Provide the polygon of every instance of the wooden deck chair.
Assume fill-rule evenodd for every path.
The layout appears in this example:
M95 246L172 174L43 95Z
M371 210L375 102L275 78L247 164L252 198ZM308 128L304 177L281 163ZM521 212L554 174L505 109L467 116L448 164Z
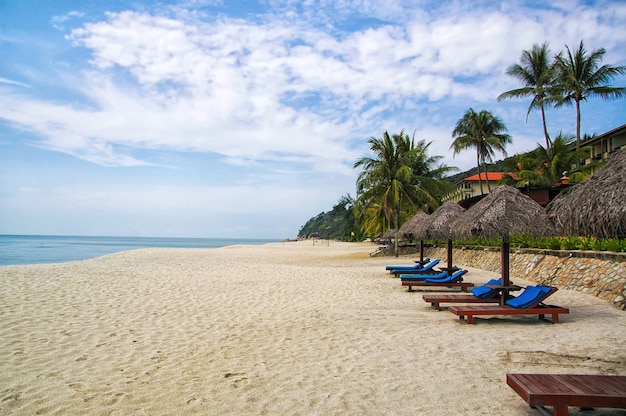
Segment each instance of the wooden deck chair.
M473 305L451 306L448 310L458 316L462 321L466 316L468 324L474 323L474 316L485 315L538 315L539 319L545 319L545 315L552 315L552 323L556 323L560 314L565 314L569 313L569 309L557 306L552 306L543 304L544 300L558 290L556 287L544 286L539 285L537 286L529 286L518 296L510 299L506 301L505 305Z
M471 293L465 294L436 293L423 295L424 302L430 302L432 307L439 311L441 303L500 303L500 290L490 288L489 285L502 285L502 278L498 279L491 279L486 284L472 288Z
M406 271L420 270L431 261L428 257L423 260L423 262L415 261L417 262L413 265L388 265L386 266L386 270L390 271L390 274L393 274L393 270Z
M408 286L408 291L412 293L414 287L430 287L453 288L461 288L462 291L467 291L467 288L474 287L474 283L463 282L463 276L468 270L459 270L451 275L441 278L428 278L424 280L420 280L404 279L402 282L402 286Z
M439 271L433 269L436 265L440 263L440 259L436 259L425 265L421 268L413 270L403 270L393 269L389 272L397 276L401 274L432 274L439 273Z

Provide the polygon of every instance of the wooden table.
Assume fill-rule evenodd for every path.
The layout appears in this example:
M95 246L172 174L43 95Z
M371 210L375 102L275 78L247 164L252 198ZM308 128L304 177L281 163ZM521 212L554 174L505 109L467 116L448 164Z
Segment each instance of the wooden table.
M568 406L585 407L616 408L626 408L626 376L586 375L554 374L506 374L507 384L523 398L531 407L547 412L544 406L552 406L554 410L554 416L568 416Z
M460 268L455 266L451 267L438 267L438 269L442 271L447 272L448 276L450 276L455 272L460 270Z
M507 285L509 286L501 285L486 285L491 289L497 290L501 292L502 292L501 297L500 305L502 306L504 305L506 300L509 296L509 292L514 291L518 291L522 289L522 287L517 285Z

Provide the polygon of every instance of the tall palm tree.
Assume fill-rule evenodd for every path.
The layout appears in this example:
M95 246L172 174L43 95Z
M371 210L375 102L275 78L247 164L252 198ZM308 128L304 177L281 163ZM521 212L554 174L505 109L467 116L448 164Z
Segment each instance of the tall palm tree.
M615 77L626 74L626 66L600 65L606 52L604 48L597 49L588 54L581 39L578 49L572 51L567 45L566 56L560 54L555 57L555 61L558 72L557 84L562 95L557 105L571 105L574 101L576 108L576 149L580 148L581 139L580 126L581 119L580 112L580 103L591 96L596 96L606 100L626 97L626 87L613 87L607 84Z
M388 224L392 224L396 234L395 243L395 252L398 256L398 249L397 232L402 199L415 200L412 173L409 163L412 154L417 152L413 142L405 136L403 131L398 135L390 136L386 130L381 138L369 138L370 149L376 157L363 157L355 162L354 168L362 167L363 171L359 175L357 179L357 198L364 209L370 206L377 206L377 216L384 215L387 220Z
M452 134L455 139L450 147L453 149L455 155L466 149L475 148L476 152L477 167L479 176L479 184L482 194L484 193L482 185L481 172L481 165L485 174L485 179L487 179L486 163L492 161L496 151L502 152L506 157L506 145L512 142L511 137L505 133L507 129L504 123L490 112L485 110L478 113L471 108L465 112L463 117L458 120ZM489 192L491 191L488 179L487 184Z
M397 233L402 215L407 216L411 213L415 213L418 207L432 206L439 203L437 188L428 181L433 177L430 173L429 165L440 159L436 157L430 158L426 155L426 150L430 144L421 141L416 145L414 140L407 135L402 130L400 134L390 136L386 130L380 139L373 137L369 139L370 149L375 157L362 157L355 162L354 168L363 168L357 179L357 198L355 202L355 208L366 232L375 230L382 233L386 232L381 224L386 224L395 231L395 251L398 256ZM453 168L441 166L434 171L437 175Z
M551 91L556 72L550 54L548 43L543 43L542 45L534 44L531 50L524 50L520 58L520 64L513 64L507 69L506 74L519 79L524 86L519 88L504 92L498 96L498 101L515 98L533 97L527 111L526 121L532 110L540 108L545 139L547 149L550 144L549 134L546 121L545 108L554 94Z

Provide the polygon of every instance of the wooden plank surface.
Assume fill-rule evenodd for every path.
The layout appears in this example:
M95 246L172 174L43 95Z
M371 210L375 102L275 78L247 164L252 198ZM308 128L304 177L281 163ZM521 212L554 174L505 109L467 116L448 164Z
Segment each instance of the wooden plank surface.
M554 374L507 374L507 384L514 390L531 406L565 406L592 407L626 408L626 376L588 375Z

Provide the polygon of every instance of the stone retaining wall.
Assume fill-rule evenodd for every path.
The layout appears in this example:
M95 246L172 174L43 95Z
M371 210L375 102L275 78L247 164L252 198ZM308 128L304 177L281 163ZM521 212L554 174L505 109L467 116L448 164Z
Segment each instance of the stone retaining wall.
M510 256L510 277L514 281L516 277L526 280L556 287L588 293L605 300L621 310L626 310L626 253L615 253L525 249L512 249ZM453 254L454 263L496 272L500 272L500 248L455 248ZM447 256L445 247L426 247L424 255L433 258L440 258L444 263ZM417 253L416 248L403 248L403 254Z

